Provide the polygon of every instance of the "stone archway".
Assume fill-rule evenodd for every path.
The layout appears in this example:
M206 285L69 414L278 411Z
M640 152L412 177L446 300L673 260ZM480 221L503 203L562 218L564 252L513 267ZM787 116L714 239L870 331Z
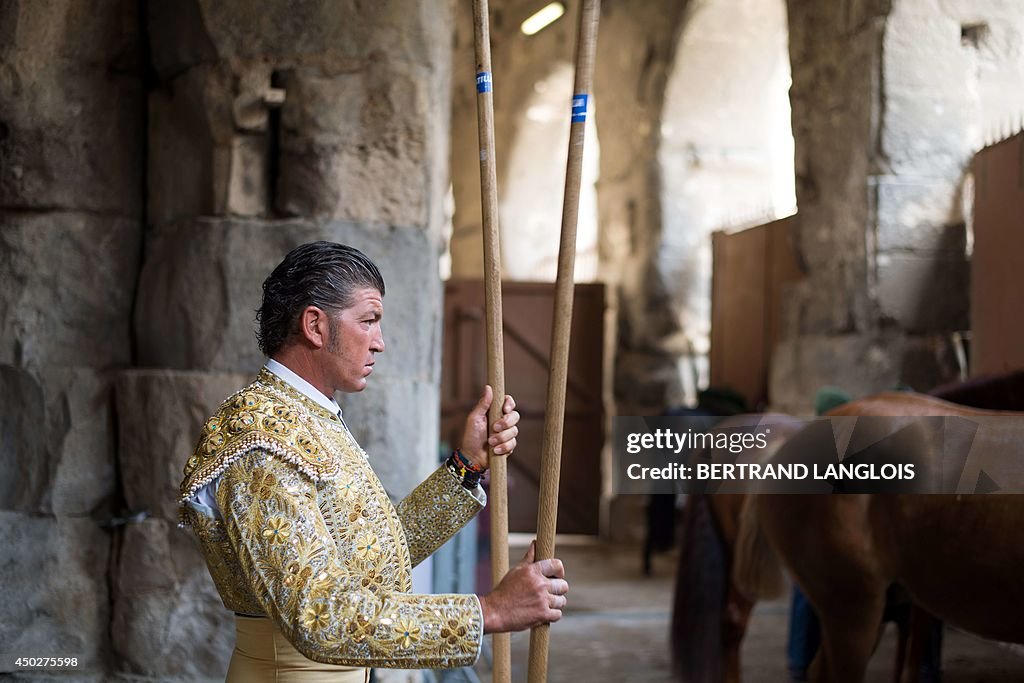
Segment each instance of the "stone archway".
M692 6L683 29L667 85L658 154L661 182L662 236L656 267L664 280L673 311L678 315L691 363L683 363L682 378L687 399L693 400L696 386L708 381L707 359L710 329L711 231L747 227L795 212L793 144L788 93L790 78L786 8L784 0L710 0Z
M574 71L571 64L562 62L554 65L546 76L537 80L525 105L508 157L499 207L503 232L503 273L509 279L553 282L556 277L566 160L569 136L569 104L573 87ZM597 244L596 186L598 171L599 149L592 102L585 135L586 143L577 227L575 281L594 281L597 276Z

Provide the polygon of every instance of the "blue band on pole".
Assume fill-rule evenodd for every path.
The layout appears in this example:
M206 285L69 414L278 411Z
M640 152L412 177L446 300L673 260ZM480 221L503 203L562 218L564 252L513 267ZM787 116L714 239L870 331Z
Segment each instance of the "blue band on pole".
M572 102L572 109L571 122L574 123L586 122L588 103L588 94L583 93L574 95Z
M492 92L492 78L490 72L479 72L476 77L476 87L478 93Z

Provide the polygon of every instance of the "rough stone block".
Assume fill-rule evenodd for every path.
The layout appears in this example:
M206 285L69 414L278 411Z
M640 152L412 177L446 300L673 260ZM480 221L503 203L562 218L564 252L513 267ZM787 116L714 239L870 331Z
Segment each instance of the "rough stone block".
M364 250L380 267L386 282L384 329L387 350L380 359L375 376L433 380L437 378L441 287L437 269L437 250L422 231L416 229L372 228L341 222L322 224L300 221L275 222L199 219L169 226L147 238L145 264L141 275L135 321L140 364L145 366L255 373L264 361L255 341L254 313L261 301L263 281L289 250L302 243L322 239L350 244Z
M143 136L141 54L135 3L118 1L95 4L74 2L13 0L0 7L0 60L4 65L0 81L0 157L0 206L102 211L125 216L137 216L141 206L141 192L138 180L141 168Z
M427 148L431 116L440 116L440 109L427 92L429 73L413 65L396 62L372 61L366 69L351 73L324 75L320 69L300 68L284 72L281 84L287 94L282 110L281 153L277 208L287 215L301 215L425 227L428 221L429 184Z
M198 0L179 0L173 3L155 3L148 5L146 14L151 62L161 80L169 80L197 64L215 62L218 56L217 51L207 30Z
M0 510L0 535L4 548L0 561L0 584L4 586L5 597L0 603L0 642L5 653L79 657L79 673L103 671L108 644L109 604L107 578L110 537L92 519L72 517L42 517Z
M904 330L914 333L965 330L969 328L969 265L965 257L947 256L921 257L917 256L881 254L877 259L877 298L882 316L898 323Z
M179 516L176 501L185 463L197 443L203 423L227 397L251 381L252 376L244 375L142 370L121 372L116 385L116 400L119 434L119 453L118 462L125 501L131 512L146 512L165 521L176 522Z
M451 32L451 5L443 0L427 0L416 5L413 10L404 0L385 0L359 5L319 0L303 3L299 12L292 3L254 5L246 0L190 0L182 11L188 21L178 21L162 40L173 43L193 32L205 33L217 56L226 60L281 55L291 59L325 53L335 58L360 59L377 52L410 62L416 62L431 54L435 44L448 41L445 31ZM204 38L188 49L161 47L156 56L171 55L180 63L196 63L210 54ZM157 66L164 66L161 62L172 61L161 57ZM198 5L200 17L195 16L194 5Z
M895 250L913 251L922 254L944 253L948 256L964 255L966 246L966 233L960 208L957 202L957 186L955 182L906 180L893 176L883 176L875 179L876 191L877 250L884 252Z
M148 162L148 220L156 226L179 218L201 215L215 215L224 203L216 201L227 194L230 163L217 163L220 158L229 162L234 134L232 103L234 96L233 77L226 67L217 65L203 65L191 69L151 93L149 97Z
M224 210L217 213L239 216L257 217L266 214L268 194L267 173L267 139L261 135L234 136L230 150L230 167L228 171L227 190L224 202Z
M782 329L812 335L826 335L845 334L868 327L870 304L867 292L866 275L863 262L853 255L855 251L851 250L833 261L829 269L822 268L814 271L804 280L789 286L782 301Z
M0 432L3 444L0 448L0 468L8 474L0 480L0 508L40 514L85 515L94 512L115 492L112 398L109 378L89 369L51 369L31 371L10 366L0 366Z
M150 98L150 216L156 224L196 215L253 215L265 213L269 200L283 214L366 221L439 229L441 197L447 183L450 41L442 38L452 32L451 4L437 0L419 4L413 12L403 2L376 2L355 9L346 3L305 3L299 13L290 5L251 6L248 2L187 1L153 8L149 21L154 65L166 84ZM256 202L234 198L236 180L251 180L216 161L238 155L239 147L229 139L240 103L254 101L270 84L274 73L274 86L284 89L278 159L268 160L278 170L275 198L264 191Z
M113 614L110 627L117 669L122 672L151 677L157 680L224 678L234 642L233 618L218 595L195 540L189 533L164 520L150 519L126 528L114 582Z
M29 366L65 366L102 367L131 363L130 318L138 267L141 227L137 221L83 213L0 213L0 326L4 331L0 352L0 362Z
M976 125L974 106L959 90L956 94L934 93L916 89L900 90L890 87L885 94L885 105L880 134L881 148L890 169L897 174L911 174L954 181L958 180L974 151L974 142L969 134L972 125Z

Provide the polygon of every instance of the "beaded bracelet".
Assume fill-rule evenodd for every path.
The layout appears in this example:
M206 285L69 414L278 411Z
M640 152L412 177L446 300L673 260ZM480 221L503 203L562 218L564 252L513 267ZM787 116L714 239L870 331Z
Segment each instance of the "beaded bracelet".
M461 462L467 470L477 473L478 475L482 475L486 470L482 467L473 463L462 454L460 449L456 449L453 453Z
M454 453L446 460L445 465L448 470L456 479L460 481L462 486L467 489L475 489L480 483L481 473L467 469L462 463L461 459L456 456L456 452L452 452Z

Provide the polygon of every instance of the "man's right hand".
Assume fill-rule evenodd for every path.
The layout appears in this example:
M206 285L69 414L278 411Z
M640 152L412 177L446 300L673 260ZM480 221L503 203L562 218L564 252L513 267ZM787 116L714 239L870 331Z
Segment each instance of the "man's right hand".
M559 621L567 601L568 584L564 578L564 567L559 559L535 560L535 540L521 561L510 569L498 585L489 594L480 597L484 623L484 633L512 632Z

